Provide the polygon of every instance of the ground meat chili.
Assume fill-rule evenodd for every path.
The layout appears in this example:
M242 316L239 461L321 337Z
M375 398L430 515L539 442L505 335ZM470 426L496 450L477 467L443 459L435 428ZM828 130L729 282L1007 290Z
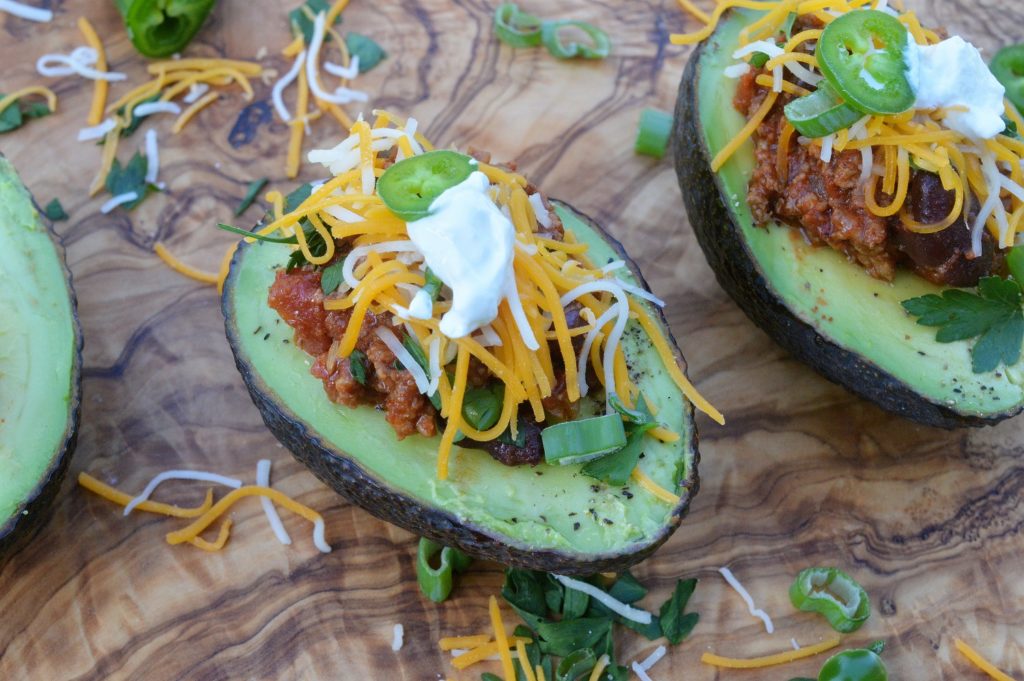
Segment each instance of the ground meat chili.
M352 359L338 356L337 347L346 330L352 310L326 311L323 306L325 297L321 287L321 270L308 264L293 269L279 268L268 295L268 303L293 330L295 344L314 358L310 373L322 381L326 395L333 402L352 408L362 405L372 405L383 412L399 439L415 434L431 437L437 435L441 427L440 416L428 397L420 393L412 374L399 363L395 355L374 331L381 327L388 328L400 339L406 334L405 328L390 315L377 315L368 311L359 332L355 349L364 357L360 383L353 372ZM505 465L536 465L544 460L540 431L543 426L525 417L520 417L518 438L513 442L508 434L489 442L461 441L461 446L483 450ZM546 411L557 421L574 418L578 410L567 398L564 367L556 366L556 382L551 395L543 400ZM475 358L470 359L468 382L471 387L484 387L496 380L485 366ZM545 198L544 205L548 207L551 224L538 233L547 238L563 240L564 227ZM580 316L581 305L572 302L565 310L569 328L587 324ZM551 340L551 356L557 365L561 361L556 342ZM577 336L572 343L579 353L583 336ZM346 244L338 242L338 254L347 252ZM529 186L526 193L537 193L536 188ZM510 163L504 167L510 171L516 170Z
M813 245L831 247L878 279L892 281L898 267L905 267L936 284L963 287L975 286L980 278L999 270L1001 259L995 253L994 242L986 231L983 238L984 254L976 258L971 251L970 234L963 217L946 229L930 235L918 234L906 229L898 215L887 218L876 216L866 207L861 177L862 159L858 150L835 152L830 162L822 161L817 146L799 144L794 137L787 154L788 169L786 178L779 177L778 145L785 121L784 108L793 96L782 94L754 134L755 168L749 183L747 199L756 225L763 227L774 222L781 222L799 230L805 239ZM948 215L954 203L954 192L943 189L937 175L916 169L912 173L907 207L917 222L930 223L941 221ZM749 118L760 106L769 91L754 81L764 70L752 69L740 79L733 103L736 109ZM887 205L893 198L879 190L878 205Z

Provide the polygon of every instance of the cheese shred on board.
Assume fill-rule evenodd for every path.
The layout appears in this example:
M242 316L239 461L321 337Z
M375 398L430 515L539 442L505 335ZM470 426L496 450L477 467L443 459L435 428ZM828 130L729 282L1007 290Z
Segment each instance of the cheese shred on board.
M794 138L792 128L784 131L779 154L780 177L785 177L786 150L790 139L820 150L822 160L828 162L834 153L855 149L861 152L864 201L869 212L883 219L897 214L909 231L928 235L953 226L962 215L966 217L975 256L981 256L983 235L986 230L1002 249L1011 248L1024 220L1024 141L1009 128L991 138L974 138L959 130L953 120L963 107L930 109L914 108L896 115L870 115L838 133L815 139ZM734 8L764 11L763 16L741 30L735 65L727 69L727 76L740 77L750 72L755 55L770 56L756 82L769 90L766 98L744 127L712 160L711 169L717 173L754 134L761 121L768 115L780 93L807 94L799 83L815 84L823 79L813 47L822 34L823 28L804 29L777 43L775 37L787 32L785 26L791 15L810 18L817 25L826 26L844 13L863 8L879 9L895 17L904 25L917 49L936 45L944 40L938 32L923 27L915 12L889 6L888 0L718 0L709 16L685 0L680 0L681 7L704 25L693 33L671 35L673 45L693 45L710 37L727 11ZM939 175L944 190L954 192L954 203L947 217L929 225L913 220L908 191L913 167ZM1024 132L1024 119L1013 104L1004 99L1004 118ZM880 196L892 197L882 206Z
M652 312L654 297L630 283L621 267L605 271L587 260L587 245L577 242L571 231L553 233L540 225L558 219L550 205L528 198L537 191L515 170L472 160L483 189L515 230L511 269L513 290L497 306L497 317L476 331L454 338L442 332L445 314L453 307L453 297L446 286L424 301L427 280L425 255L414 242L407 223L386 208L376 190L376 180L393 163L434 149L418 130L417 122L376 110L374 121L356 120L347 139L331 149L310 151L308 161L322 163L333 175L293 209L269 221L259 232L260 236L295 237L300 262L322 267L336 261L341 271L339 286L317 303L329 312L345 313L346 329L333 345L326 360L329 372L342 359L351 359L364 324L392 323L394 327L376 326L376 333L414 378L421 394L432 399L445 423L438 451L437 478L447 480L451 455L457 432L477 442L492 442L507 432L515 438L521 414L543 424L546 418L545 403L562 381L566 400L577 405L589 391L587 376L593 369L594 387L616 397L631 408L640 395L627 368L622 340L628 331L645 330L667 373L694 405L721 423L722 415L700 396L681 369L675 352L660 332ZM462 410L470 383L469 365L486 368L502 398L499 413L492 424L479 430L467 421ZM680 497L662 488L637 467L634 477L642 487L667 503L677 503ZM581 320L571 330L566 311L578 305ZM679 436L662 428L659 439L671 441ZM586 337L582 351L578 352L573 339ZM611 411L611 401L597 405L601 411Z
M798 650L790 650L767 656L752 658L732 658L720 656L706 651L701 658L702 663L712 666L736 669L755 669L784 664L797 660L813 656L839 646L840 637L836 636L817 644L804 647Z

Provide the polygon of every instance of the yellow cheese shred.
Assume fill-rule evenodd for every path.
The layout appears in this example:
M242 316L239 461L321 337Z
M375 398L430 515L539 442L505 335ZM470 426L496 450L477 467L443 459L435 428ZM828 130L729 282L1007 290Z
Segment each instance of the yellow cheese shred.
M609 663L609 658L607 654L602 654L598 660L589 677L588 681L599 681L601 675L607 667Z
M542 665L535 665L535 669L537 681L547 681Z
M186 264L170 253L162 243L157 243L154 247L155 253L171 268L189 278L208 284L219 284L220 277L216 274L205 272Z
M258 76L262 74L262 67L257 63L249 61L213 58L183 58L161 61L152 63L147 66L147 72L154 75L181 70L191 70L206 71L221 68L229 68L248 76Z
M462 670L499 653L499 642L490 640L490 635L485 635L486 641L474 647L462 654L452 659L452 664L457 670ZM508 646L514 646L518 641L529 642L529 639L513 636L507 642L506 650L508 650Z
M83 35L87 43L97 53L97 61L94 68L100 72L106 72L108 68L107 59L103 45L90 22L84 17L79 17L78 22L78 28ZM93 97L87 121L89 126L96 126L102 121L109 85L108 81L98 78L94 83Z
M756 669L788 663L797 660L813 656L838 646L840 642L840 637L836 636L817 644L762 657L750 658L732 658L720 656L706 651L701 658L702 663L712 666L736 669Z
M509 649L509 642L507 637L496 597L492 594L489 598L489 612L495 640L498 647L498 652L500 659L505 681L515 681L516 678Z
M955 646L960 653L979 669L997 681L1014 681L1014 678L1003 672L996 667L965 642L957 637L954 641Z
M37 94L45 97L49 108L51 112L55 112L57 108L57 96L53 91L46 87L37 85L23 88L0 98L0 112L4 111L9 106L21 98L30 95Z
M524 675L526 681L537 681L533 670L530 664L525 645L522 640L517 640L515 644L519 663Z
M191 544L205 551L214 552L221 550L225 546L230 534L230 530L232 526L233 522L230 518L224 520L220 527L216 541L211 542L198 536L190 540Z
M116 157L117 148L120 137L120 128L116 127L108 133L104 139L100 168L90 187L90 196L97 194L104 186L108 175Z
M778 93L770 92L765 98L760 107L749 120L737 136L730 141L727 145L720 150L713 160L711 166L712 171L717 173L741 146L752 136L754 132L771 110L778 97Z
M456 360L456 368L453 383L453 388L448 407L448 421L438 451L437 476L439 480L447 480L449 471L449 461L455 435L462 425L462 408L467 386L469 361L469 352L460 344Z
M477 647L486 644L491 640L490 635L486 634L481 634L477 635L473 635L441 638L438 643L439 647L442 651L449 651L464 648L468 649Z
M680 501L680 497L658 485L637 466L631 473L631 478L637 482L643 488L659 499L669 504L674 505Z
M239 488L231 491L191 524L183 529L172 532L166 535L166 539L169 544L174 545L190 541L195 538L227 511L235 502L242 498L253 496L260 496L268 498L277 506L283 507L315 524L322 525L324 521L320 514L306 506L296 501L279 491L271 488L253 485Z
M201 110L218 99L220 95L218 92L212 91L207 93L199 99L193 103L178 116L173 125L171 130L173 134L178 134L193 117Z
M213 504L213 490L208 488L204 503L197 508L184 508L159 502L148 500L142 502L135 507L139 510L179 518L197 518L209 511ZM77 480L79 485L105 499L121 506L127 506L135 497L120 491L104 483L84 472L80 472Z

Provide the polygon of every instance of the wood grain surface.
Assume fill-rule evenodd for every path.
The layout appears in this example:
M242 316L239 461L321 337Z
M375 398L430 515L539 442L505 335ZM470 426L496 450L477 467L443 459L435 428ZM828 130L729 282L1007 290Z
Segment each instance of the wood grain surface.
M859 579L873 597L874 616L849 645L885 638L891 679L983 679L951 647L959 635L1019 678L1024 671L1024 418L983 430L947 432L923 428L884 414L791 360L749 322L717 286L691 234L670 165L632 155L632 138L641 106L670 109L689 49L667 46L668 33L697 28L670 0L523 0L528 10L592 21L610 31L615 56L600 63L559 63L541 50L513 51L495 41L490 24L495 0L353 0L343 28L375 36L392 56L360 81L375 105L416 116L437 144L474 145L516 162L533 181L600 220L632 253L661 297L699 388L728 415L725 428L701 416L702 487L681 530L635 573L655 590L646 602L656 608L679 576L702 578L691 606L702 615L694 635L651 672L656 679L779 679L815 675L820 658L762 672L719 672L698 662L704 650L747 656L815 642L831 633L818 617L794 612L785 593L796 571L813 564L838 564ZM43 203L58 195L73 219L59 224L75 279L85 337L84 405L79 449L52 520L32 544L0 568L0 679L479 679L479 672L455 674L436 638L487 629L486 598L500 587L501 567L478 563L444 605L420 597L414 574L415 537L347 504L291 459L262 426L226 347L216 291L170 271L151 252L159 240L192 263L213 270L230 239L214 227L231 216L249 180L268 175L274 188L290 189L281 172L288 131L280 122L261 127L252 143L233 149L227 136L245 102L236 94L208 109L178 137L171 137L168 117L146 123L160 131L164 192L129 213L99 214L100 199L86 198L100 149L74 140L90 102L91 84L67 77L51 81L60 96L60 112L0 138L0 147ZM274 459L274 485L324 513L333 554L317 553L304 520L285 516L294 546L279 546L255 501L235 507L233 538L218 555L163 542L177 522L140 513L124 519L118 508L77 488L72 479L82 469L133 492L157 472L171 467L206 468L252 481L260 457ZM131 49L112 1L51 0L57 18L49 26L0 17L0 92L37 82L35 58L82 44L74 21L86 14L104 37L114 67L141 83L145 62ZM223 0L188 54L251 58L265 45L270 68L286 67L278 52L289 40L283 6L269 0ZM945 25L987 49L1024 40L1024 6L1016 0L914 2L928 23ZM769 637L715 571L729 565L776 621L777 632ZM618 639L619 658L628 663L656 646L628 632ZM187 503L201 500L201 486L172 482L157 497ZM342 133L324 120L315 126L313 143L334 144ZM394 654L389 646L393 623L405 624L405 648ZM143 142L138 133L121 145L122 160ZM322 171L306 166L301 179L318 180Z

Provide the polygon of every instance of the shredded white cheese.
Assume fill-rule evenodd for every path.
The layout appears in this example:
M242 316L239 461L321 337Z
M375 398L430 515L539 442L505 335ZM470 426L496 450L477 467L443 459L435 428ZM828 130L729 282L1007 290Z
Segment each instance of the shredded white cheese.
M168 480L189 480L207 482L222 485L236 489L242 486L243 481L214 473L202 471L180 470L170 470L158 474L149 482L141 493L126 505L123 512L125 516L129 515L133 509L143 502L147 500L161 483Z
M750 64L746 62L741 62L739 63L733 64L727 67L723 71L723 75L728 78L735 79L741 78L751 70Z
M400 253L405 252L420 252L415 244L411 240L391 241L354 247L346 257L342 267L343 279L351 288L355 289L361 281L355 277L354 270L360 260L364 258L371 252L383 253L388 252Z
M391 330L385 327L378 327L375 331L376 335L380 338L412 376L420 393L427 394L431 382L423 369L419 364L402 344Z
M103 204L100 209L101 213L105 214L109 213L119 206L134 201L138 199L138 194L135 192L127 192L114 196Z
M586 370L591 348L596 341L597 337L603 327L619 316L623 305L619 302L615 302L601 316L590 322L594 325L585 337L584 342L577 360L578 364L577 371L577 381L581 397L586 396L590 390L586 380ZM593 315L592 311L588 308L583 308L584 313L588 312ZM628 315L628 308L626 314Z
M564 307L580 296L587 293L606 292L610 293L618 300L618 314L616 322L605 344L603 356L603 368L605 376L604 384L608 396L617 395L614 372L614 357L628 321L629 312L627 296L625 291L618 281L601 280L586 283L576 287L565 294L561 298L560 303ZM582 395L585 384L584 372L580 371L579 381ZM609 401L607 408L609 414L613 409Z
M543 228L548 229L553 225L548 208L544 204L543 200L540 194L535 192L527 197L533 210L538 223Z
M634 661L631 666L634 672L641 681L653 681L644 668L638 663Z
M132 109L132 116L139 118L151 115L157 113L167 113L176 115L181 113L181 107L176 103L164 101L156 101L152 102L147 102L139 104Z
M790 642L794 650L799 650L802 648L801 647L798 643L795 638L790 638Z
M306 51L304 50L300 52L292 66L272 87L272 101L276 111L283 122L287 122L291 121L292 117L283 100L283 92L298 76L299 72L305 63Z
M319 61L319 53L324 39L325 19L325 12L319 12L316 17L306 61L306 70L308 83L311 91L320 100L337 104L345 104L355 101L368 102L368 94L363 92L343 87L337 87L333 93L326 92L320 84L318 71Z
M576 590L586 594L626 619L642 624L650 624L653 618L651 613L620 602L602 590L587 583L568 577L560 575L552 575L567 588Z
M156 130L150 129L146 131L145 140L147 168L145 177L145 181L150 184L156 184L159 170L159 150Z
M625 282L615 277L614 280L622 289L635 296L651 302L660 307L665 307L665 301L646 290L640 287Z
M78 131L77 141L88 141L98 139L103 137L117 126L117 122L112 118L108 118L95 126L82 128Z
M69 55L57 53L45 54L36 61L36 69L42 75L49 77L58 77L76 74L91 80L121 81L127 78L126 74L112 71L102 72L91 67L99 61L97 51L89 47L82 46L74 49Z
M665 645L661 645L639 664L646 671L650 669L666 655L667 651Z
M279 515L271 500L266 497L261 497L261 504L272 530L279 541L283 545L290 545L292 541L289 535L284 527ZM270 488L270 484L271 461L268 459L263 459L258 461L257 467L256 480L256 485Z
M402 624L395 624L393 630L393 637L391 647L394 652L398 652L403 647L404 641L404 628Z
M187 93L183 98L183 102L187 104L193 103L205 94L209 90L209 86L205 83L193 83L190 87Z
M349 66L345 67L331 62L324 62L323 67L325 71L342 79L351 80L355 78L359 75L359 70L360 58L358 54L351 57Z
M23 19L39 22L50 22L53 18L53 12L49 10L25 5L11 0L0 0L0 11L4 11Z
M728 567L720 567L719 571L730 586L739 594L746 604L751 615L760 618L764 624L767 633L771 634L774 630L774 626L770 617L765 611L756 608L753 598L734 575Z

